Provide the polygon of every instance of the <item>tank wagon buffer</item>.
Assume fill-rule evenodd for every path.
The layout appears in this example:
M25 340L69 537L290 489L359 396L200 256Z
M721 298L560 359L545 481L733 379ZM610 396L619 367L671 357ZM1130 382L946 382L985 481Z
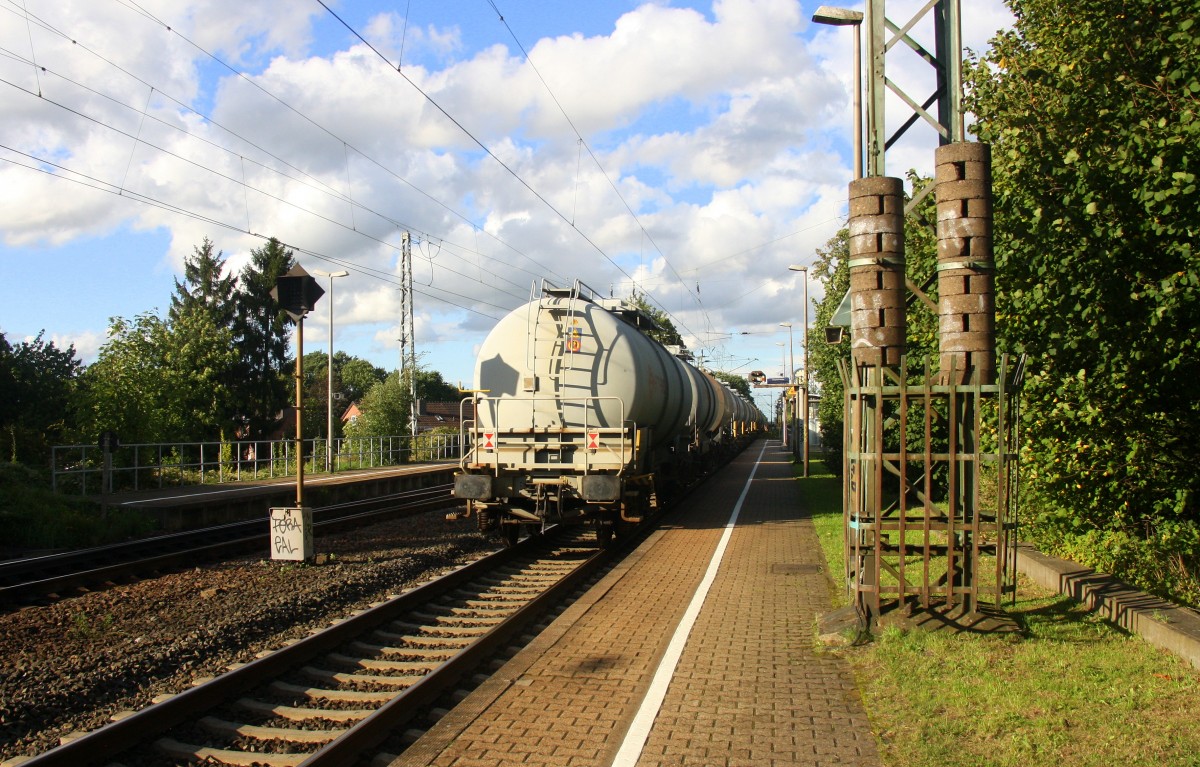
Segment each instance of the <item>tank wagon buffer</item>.
M605 543L639 523L655 502L720 464L765 427L765 419L753 404L687 360L691 357L679 347L665 347L644 332L655 327L650 317L626 301L602 298L578 281L570 289L542 285L541 297L511 312L487 335L477 358L472 396L463 401L463 456L452 494L465 501L483 531L499 531L513 544L524 526L541 528L550 523L581 519L595 522L599 541Z

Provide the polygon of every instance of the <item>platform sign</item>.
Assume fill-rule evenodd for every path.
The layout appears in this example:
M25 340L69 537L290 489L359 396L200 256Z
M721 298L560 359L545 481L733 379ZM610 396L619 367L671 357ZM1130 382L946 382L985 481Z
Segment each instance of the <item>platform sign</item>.
M311 507L276 507L270 509L270 537L271 559L279 560L307 561L314 557L314 539Z

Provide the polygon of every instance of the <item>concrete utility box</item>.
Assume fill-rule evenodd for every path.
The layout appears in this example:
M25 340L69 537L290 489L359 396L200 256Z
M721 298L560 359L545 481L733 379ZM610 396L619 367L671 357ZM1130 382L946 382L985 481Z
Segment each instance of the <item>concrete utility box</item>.
M271 559L276 560L286 560L303 561L312 559L314 555L314 541L312 511L311 507L277 507L270 509L270 539Z

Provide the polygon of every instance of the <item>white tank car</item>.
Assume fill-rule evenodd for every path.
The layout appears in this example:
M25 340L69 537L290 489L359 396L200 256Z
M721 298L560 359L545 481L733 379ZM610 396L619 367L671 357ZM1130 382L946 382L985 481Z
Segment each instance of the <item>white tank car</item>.
M583 515L596 519L601 541L640 518L652 499L711 467L718 454L763 425L763 417L754 406L709 374L684 361L687 353L663 346L642 332L653 325L649 317L624 301L601 298L578 282L571 288L542 287L542 296L502 318L481 345L475 369L475 395L464 402L464 454L453 492L478 516L481 529L500 529L514 542L521 526Z

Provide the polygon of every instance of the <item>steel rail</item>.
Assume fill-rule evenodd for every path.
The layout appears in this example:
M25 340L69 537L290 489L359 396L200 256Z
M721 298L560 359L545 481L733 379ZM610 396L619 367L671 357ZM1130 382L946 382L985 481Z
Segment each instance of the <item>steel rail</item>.
M305 759L298 767L338 767L352 763L364 752L379 745L417 716L421 708L433 703L461 678L494 654L541 615L581 586L597 570L616 556L613 550L600 550L551 587L512 614L486 635L462 650L440 667L437 671L426 676L353 727Z
M267 548L269 533L262 518L99 547L0 563L0 587L0 603L17 601L21 598L54 593L92 583L102 583L135 573L168 569L181 563L192 565L199 559L210 560L257 547ZM335 504L315 509L314 527L322 533L369 524L400 512L410 515L461 503L449 495L450 485L446 484L359 501ZM38 577L47 572L55 572L50 577Z
M118 754L152 741L153 737L232 700L251 689L302 666L312 658L332 650L520 556L527 555L546 544L543 536L535 536L468 564L415 589L399 595L381 605L348 618L324 630L132 714L23 762L24 767L74 767L111 761ZM358 725L370 724L361 735L349 731L327 745L339 755L358 752L383 740L387 729L411 714L413 708L436 698L446 687L426 677L400 696L409 702L387 704ZM522 608L496 627L499 639L491 640L492 632L456 654L433 674L452 683L473 663L488 655L522 628L545 603L539 608ZM323 757L313 765L346 764L345 756ZM572 576L570 585L556 584L551 590L558 597L578 583ZM596 567L610 553L600 552L584 562Z

